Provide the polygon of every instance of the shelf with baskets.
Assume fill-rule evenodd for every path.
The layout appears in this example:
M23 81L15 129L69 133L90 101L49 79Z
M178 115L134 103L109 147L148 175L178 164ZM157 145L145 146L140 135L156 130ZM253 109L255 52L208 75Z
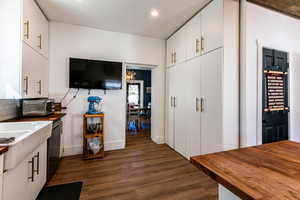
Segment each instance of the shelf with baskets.
M84 114L83 117L83 158L86 159L104 158L104 114L96 114L92 115L88 114Z

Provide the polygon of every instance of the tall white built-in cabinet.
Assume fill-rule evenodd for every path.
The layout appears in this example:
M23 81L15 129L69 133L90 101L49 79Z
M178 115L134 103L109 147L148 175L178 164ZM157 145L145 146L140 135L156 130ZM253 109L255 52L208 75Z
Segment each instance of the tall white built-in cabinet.
M1 26L0 37L0 83L1 87L0 94L0 99L24 98L47 97L48 95L48 45L48 21L34 0L0 0L0 22Z
M167 40L167 65L166 74L167 86L166 137L168 145L187 158L197 155L210 153L237 148L239 139L238 134L238 114L239 110L238 105L238 84L239 30L239 4L237 0L213 0L207 5L195 16Z

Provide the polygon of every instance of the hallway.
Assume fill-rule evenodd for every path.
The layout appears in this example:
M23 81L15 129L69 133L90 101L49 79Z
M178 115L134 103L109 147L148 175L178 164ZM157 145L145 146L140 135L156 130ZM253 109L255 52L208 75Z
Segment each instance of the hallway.
M217 184L205 175L177 153L172 150L166 145L158 145L152 142L150 138L150 134L145 133L143 134L139 133L137 136L127 136L127 149L107 152L103 160L82 161L81 156L69 157L63 159L56 174L48 185L53 185L79 181L83 181L83 187L81 195L81 200L217 200Z

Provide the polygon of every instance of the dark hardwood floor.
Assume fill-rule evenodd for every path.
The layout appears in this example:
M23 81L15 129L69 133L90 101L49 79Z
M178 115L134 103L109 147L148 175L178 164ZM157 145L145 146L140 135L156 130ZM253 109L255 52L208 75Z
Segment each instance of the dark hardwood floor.
M144 132L134 136L128 134L127 139L127 148L123 150L112 151L106 152L104 159L86 161L82 160L80 156L68 157L63 159L56 174L48 185L54 185L78 181L83 181L83 189L81 195L81 200L217 200L217 184L207 176L166 145L158 145L152 142L149 133Z

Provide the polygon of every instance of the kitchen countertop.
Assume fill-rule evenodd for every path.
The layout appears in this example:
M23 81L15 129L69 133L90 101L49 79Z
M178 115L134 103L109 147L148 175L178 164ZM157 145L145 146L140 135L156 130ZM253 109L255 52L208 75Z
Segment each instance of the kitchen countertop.
M0 147L0 155L8 151L8 147Z
M281 200L285 199L294 200L300 200L300 143L288 141L279 142L235 150L200 156L191 157L191 162L213 179L233 193L242 199L251 199L260 200L264 199Z
M65 113L60 113L58 114L54 114L44 117L27 117L17 118L9 120L4 121L6 122L16 122L33 121L53 121L58 120L62 118L67 114Z

